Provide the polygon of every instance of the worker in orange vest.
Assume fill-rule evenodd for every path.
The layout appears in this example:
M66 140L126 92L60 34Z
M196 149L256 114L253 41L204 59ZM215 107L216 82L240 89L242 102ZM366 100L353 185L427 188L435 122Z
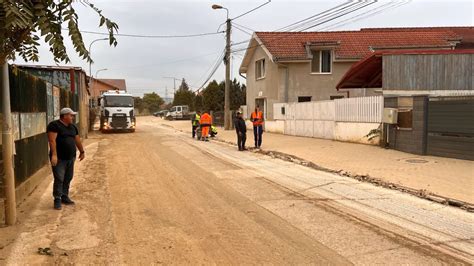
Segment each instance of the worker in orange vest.
M264 120L263 114L260 110L259 106L257 105L254 112L252 112L250 119L253 124L254 134L255 148L260 148L262 143L263 126Z
M212 124L212 118L206 111L205 113L201 115L200 119L201 133L201 140L206 141L208 141L209 131Z

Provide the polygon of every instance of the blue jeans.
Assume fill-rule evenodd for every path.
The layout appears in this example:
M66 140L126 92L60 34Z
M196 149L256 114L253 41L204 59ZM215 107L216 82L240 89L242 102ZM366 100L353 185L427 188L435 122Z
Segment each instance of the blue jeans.
M58 160L57 165L52 167L53 174L54 178L53 189L53 197L56 199L61 199L61 197L68 197L70 184L72 180L74 172L74 166L75 158L70 160Z
M255 147L260 147L262 143L263 126L261 125L259 126L255 126L253 127L254 131L254 135Z

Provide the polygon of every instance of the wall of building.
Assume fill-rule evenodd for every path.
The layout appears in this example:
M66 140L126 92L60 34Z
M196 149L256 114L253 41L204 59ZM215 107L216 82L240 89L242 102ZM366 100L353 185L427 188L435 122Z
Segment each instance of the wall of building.
M248 67L247 75L247 107L249 112L254 109L256 98L265 98L267 107L266 112L266 120L274 120L273 107L274 103L293 102L298 102L298 97L305 96L312 96L311 101L331 100L331 96L358 97L380 95L372 89L355 89L340 91L336 91L336 85L342 77L355 62L333 62L332 74L312 74L311 69L310 62L272 63L262 47L258 47L255 52ZM266 61L266 74L265 78L258 80L255 79L255 62L264 57Z
M277 65L271 62L271 60L262 47L257 47L248 68L246 76L247 77L246 81L247 86L246 99L247 110L249 114L255 109L255 99L261 98L265 99L266 105L265 115L267 120L273 119L273 103L280 102L278 86L279 88L279 70ZM255 73L255 62L261 59L265 59L265 77L257 80Z
M389 147L401 151L422 155L426 154L426 105L426 96L417 96L413 98L413 106L412 129L400 129L395 125L389 125ZM385 98L384 103L386 108L398 108L399 104L399 98L395 97L390 98Z
M428 91L443 90L474 90L474 78L472 74L474 71L474 54L440 54L436 55L383 55L383 84L384 90Z

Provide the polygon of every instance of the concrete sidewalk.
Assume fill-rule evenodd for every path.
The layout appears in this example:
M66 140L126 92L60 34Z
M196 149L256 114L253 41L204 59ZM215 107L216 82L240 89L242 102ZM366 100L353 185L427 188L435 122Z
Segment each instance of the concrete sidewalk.
M312 138L298 137L278 134L264 133L263 139L262 150L279 152L297 157L333 171L343 171L352 176L367 176L405 187L417 190L421 193L426 194L432 193L440 196L474 204L474 162L470 161L430 156L420 156L393 150L385 149L375 146L342 142ZM150 117L145 119L151 119L159 123L170 126L178 130L191 133L191 126L190 121L168 121L158 118ZM218 139L228 142L236 143L236 136L235 131L224 131L221 127L218 134ZM253 147L253 132L248 132L247 146Z

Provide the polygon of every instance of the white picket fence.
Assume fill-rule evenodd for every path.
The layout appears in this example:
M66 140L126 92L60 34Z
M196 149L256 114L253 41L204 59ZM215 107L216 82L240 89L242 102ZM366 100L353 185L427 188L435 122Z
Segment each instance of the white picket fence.
M336 113L335 121L342 122L361 122L380 123L382 120L383 109L384 105L384 101L383 96L372 96L370 97L362 97L339 99L335 100L335 115Z
M339 99L332 101L325 101L298 103L282 103L274 104L274 120L284 120L284 134L329 139L357 142L368 143L368 140L364 137L370 130L378 127L382 120L383 108L383 96L372 96L366 97Z

